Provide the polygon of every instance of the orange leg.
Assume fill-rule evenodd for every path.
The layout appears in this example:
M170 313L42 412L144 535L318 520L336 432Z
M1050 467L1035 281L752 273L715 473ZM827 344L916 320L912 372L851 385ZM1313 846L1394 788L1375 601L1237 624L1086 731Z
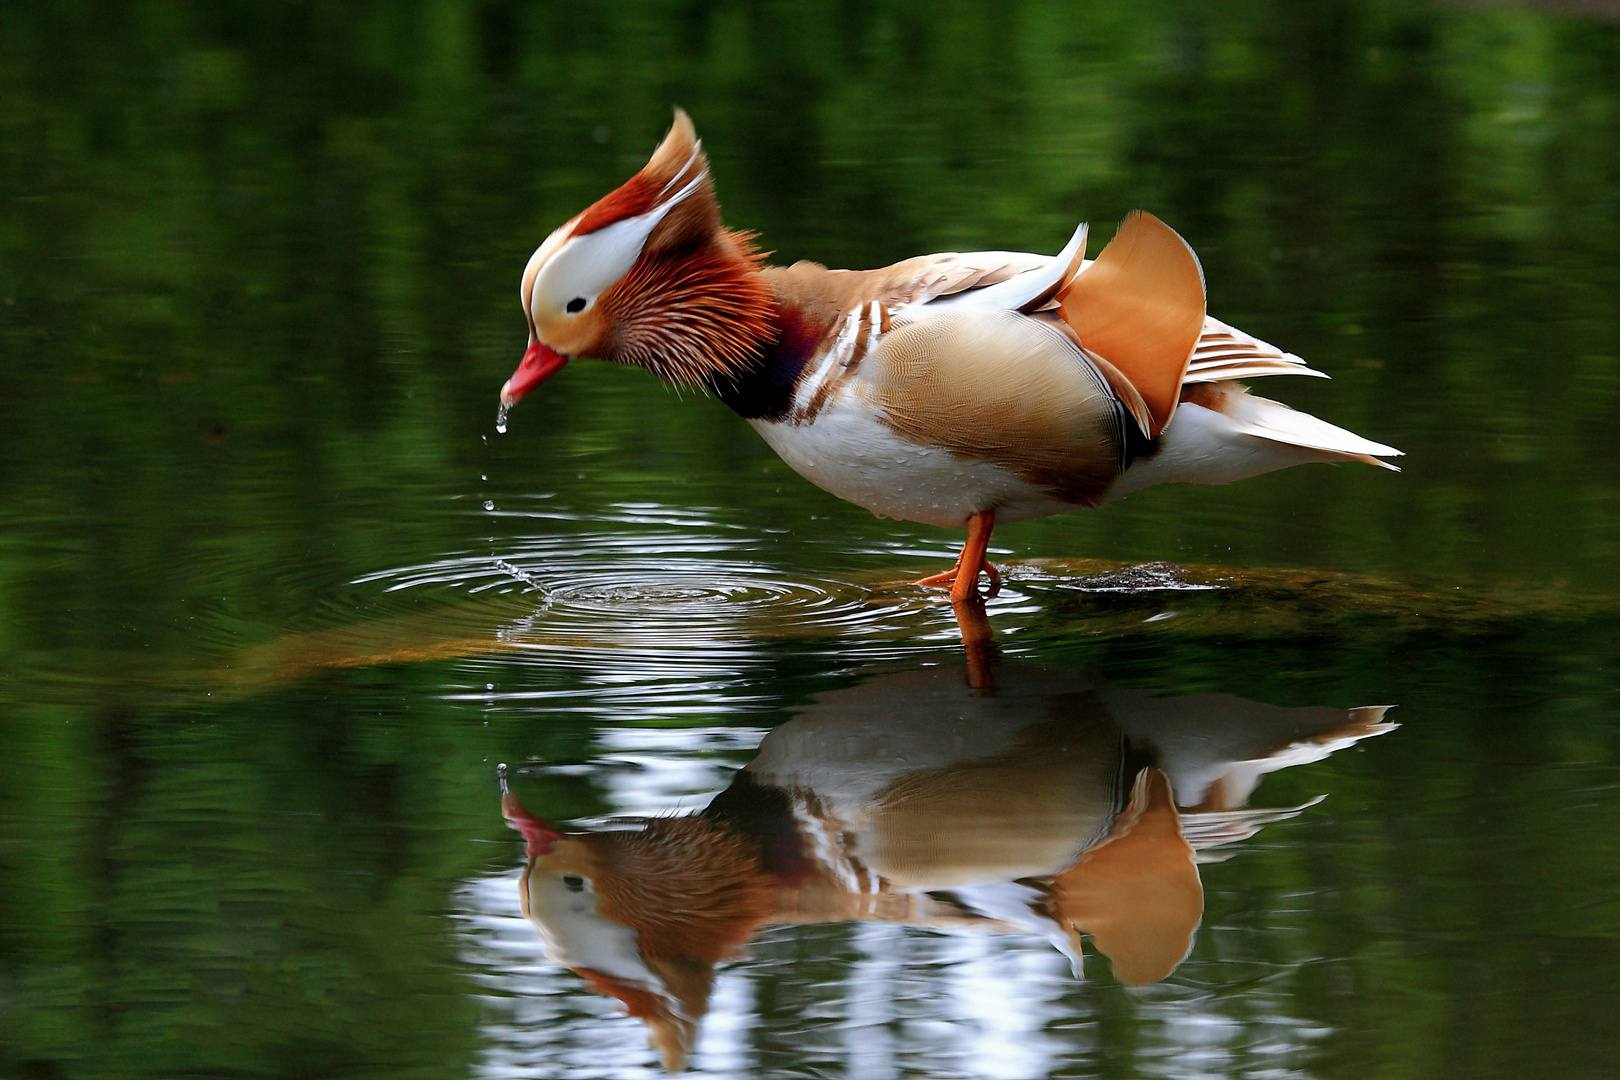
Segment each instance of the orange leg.
M977 578L981 570L990 576L991 587L987 597L992 598L999 593L1001 582L1000 572L984 558L994 525L995 513L993 509L974 513L967 521L968 538L952 570L918 580L913 584L934 587L950 585L953 604L977 596ZM970 572L963 573L963 568L971 568Z

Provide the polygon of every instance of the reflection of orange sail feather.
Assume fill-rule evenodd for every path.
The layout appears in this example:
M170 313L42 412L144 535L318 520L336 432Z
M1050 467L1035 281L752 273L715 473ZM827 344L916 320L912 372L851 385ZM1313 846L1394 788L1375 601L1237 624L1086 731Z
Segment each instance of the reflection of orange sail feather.
M1133 986L1165 978L1190 952L1194 932L1202 918L1203 891L1191 848L1183 833L1168 779L1162 771L1148 766L1137 774L1130 801L1108 836L1087 851L1052 882L1051 911L1072 932L1091 935L1100 951L1109 957L1120 980Z
M1221 695L1166 698L1113 686L1099 676L1020 668L997 669L993 696L964 685L988 672L925 668L895 673L815 698L764 739L754 760L698 815L649 821L642 829L564 835L505 795L502 810L531 842L522 881L522 910L539 931L550 955L643 1019L666 1066L680 1068L706 1010L716 968L763 925L859 921L1042 934L1068 956L1079 972L1082 936L1111 961L1116 978L1133 985L1164 978L1187 956L1203 911L1197 849L1231 842L1302 809L1248 811L1246 798L1264 772L1312 760L1395 726L1381 721L1383 710L1281 709Z

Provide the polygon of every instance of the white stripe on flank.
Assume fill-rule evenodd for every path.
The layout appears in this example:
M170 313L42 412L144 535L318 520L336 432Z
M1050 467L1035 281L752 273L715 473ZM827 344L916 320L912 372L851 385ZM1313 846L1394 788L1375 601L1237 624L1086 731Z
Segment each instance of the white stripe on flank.
M863 309L857 308L848 313L838 336L815 371L800 381L794 400L794 413L803 414L832 373L840 367L843 360L852 351L859 332Z
M875 347L881 336L885 312L881 300L872 300L866 305L850 310L838 335L818 367L800 382L794 397L794 414L796 421L813 420L818 398L825 400L825 389Z

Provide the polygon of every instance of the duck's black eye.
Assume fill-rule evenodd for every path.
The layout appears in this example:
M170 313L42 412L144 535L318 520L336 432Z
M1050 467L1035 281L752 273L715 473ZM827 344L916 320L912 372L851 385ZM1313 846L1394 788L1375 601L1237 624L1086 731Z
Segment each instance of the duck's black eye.
M574 875L565 875L562 880L566 888L572 892L582 892L585 884L581 877Z
M583 297L575 297L566 304L566 312L573 314L583 311L587 304L587 300Z

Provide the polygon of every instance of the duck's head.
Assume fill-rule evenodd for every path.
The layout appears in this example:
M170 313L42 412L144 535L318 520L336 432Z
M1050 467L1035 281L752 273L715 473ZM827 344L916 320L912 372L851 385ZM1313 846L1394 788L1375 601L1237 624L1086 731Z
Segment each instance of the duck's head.
M513 794L503 789L501 810L509 825L524 835L527 856L519 887L521 913L533 924L550 959L577 972L593 990L619 999L630 1014L646 1023L651 1043L669 1070L679 1071L696 1037L714 981L716 965L738 948L774 909L774 882L764 873L755 850L746 839L702 817L658 818L641 830L570 834L527 812Z
M689 117L677 108L673 126L645 167L623 185L555 230L532 255L523 273L520 295L529 329L529 344L520 365L501 390L501 403L509 407L575 357L594 357L646 367L671 382L703 384L740 370L773 335L768 296L756 273L760 257L745 234L726 230L721 224L707 162Z

